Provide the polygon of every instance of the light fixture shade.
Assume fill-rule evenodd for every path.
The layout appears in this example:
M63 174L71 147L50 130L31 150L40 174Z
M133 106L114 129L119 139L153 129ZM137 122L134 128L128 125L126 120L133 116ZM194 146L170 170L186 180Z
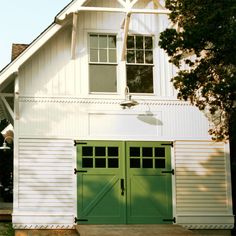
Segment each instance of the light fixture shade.
M5 141L2 146L1 145L0 150L10 150L11 149L8 145L7 147L7 143Z
M121 106L125 109L126 107L131 108L129 107L135 106L139 104L137 101L131 99L131 95L130 95L128 86L126 86L125 91L125 100L120 103L120 107Z

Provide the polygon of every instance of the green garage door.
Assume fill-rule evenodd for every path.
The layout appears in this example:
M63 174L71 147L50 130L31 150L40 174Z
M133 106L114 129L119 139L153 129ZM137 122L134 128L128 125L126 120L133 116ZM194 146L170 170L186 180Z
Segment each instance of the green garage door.
M172 188L171 181L172 177L170 152L171 148L168 142L130 142L108 141L88 141L81 143L77 142L77 154L78 214L77 220L79 224L83 223L88 224L157 224L170 223L172 218Z

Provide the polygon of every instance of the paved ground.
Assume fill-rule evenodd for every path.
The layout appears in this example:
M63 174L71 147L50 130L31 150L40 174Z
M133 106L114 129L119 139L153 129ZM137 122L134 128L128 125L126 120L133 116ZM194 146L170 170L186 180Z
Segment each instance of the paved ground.
M80 226L76 226L77 231L78 231L80 236L199 236L199 234L195 232L186 229L180 226L176 225L78 225Z

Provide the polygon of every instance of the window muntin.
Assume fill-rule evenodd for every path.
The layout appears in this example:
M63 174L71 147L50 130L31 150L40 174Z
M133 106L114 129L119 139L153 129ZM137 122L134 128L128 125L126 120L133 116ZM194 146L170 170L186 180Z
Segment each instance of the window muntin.
M98 34L89 34L89 72L90 92L117 92L117 58L116 39L116 35Z
M153 38L150 36L131 35L133 36L128 36L127 41L127 58L126 65L127 81L127 85L131 93L153 93Z

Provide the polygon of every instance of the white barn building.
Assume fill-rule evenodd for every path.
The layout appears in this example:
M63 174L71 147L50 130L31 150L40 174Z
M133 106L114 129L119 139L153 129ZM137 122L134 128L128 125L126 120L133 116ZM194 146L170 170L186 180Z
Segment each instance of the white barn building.
M170 81L176 72L176 68L168 63L168 56L158 46L159 34L169 25L168 12L158 0L74 0L55 17L55 21L16 58L0 72L0 83L2 116L7 116L14 126L14 193L13 224L15 229L62 229L73 228L75 224L152 224L175 223L191 229L232 229L234 222L232 207L229 144L212 142L208 134L209 122L203 113L189 103L177 100L176 93ZM124 105L125 93L132 96L131 101L125 101L130 107ZM14 97L14 108L10 103Z

